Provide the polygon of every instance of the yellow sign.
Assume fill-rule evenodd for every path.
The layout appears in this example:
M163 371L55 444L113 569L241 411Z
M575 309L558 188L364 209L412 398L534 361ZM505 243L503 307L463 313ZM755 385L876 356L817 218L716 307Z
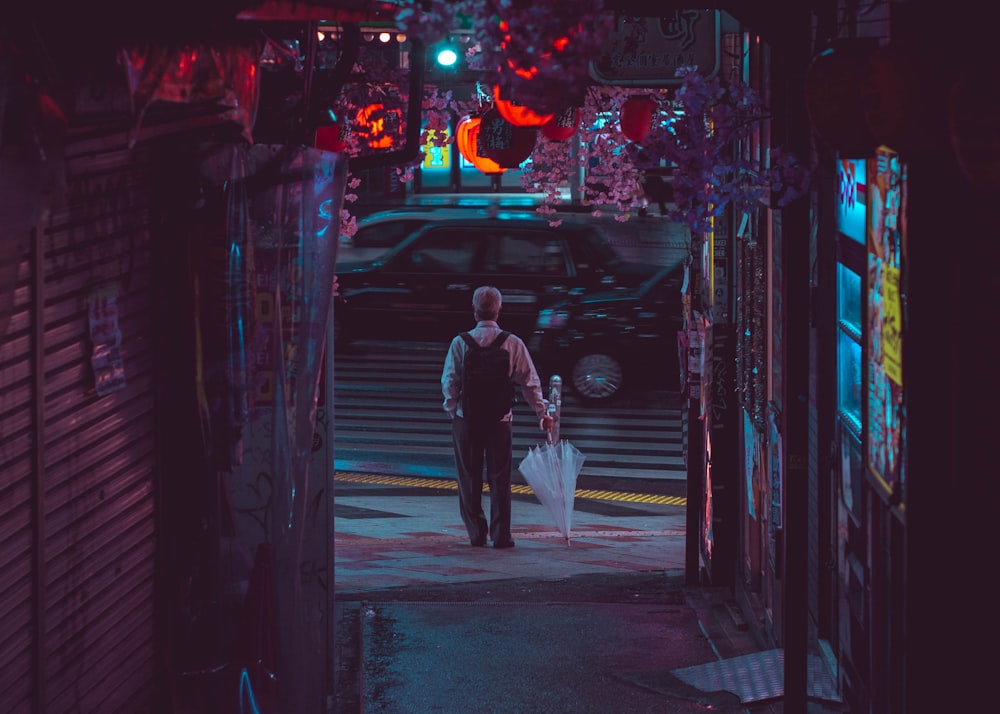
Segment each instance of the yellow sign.
M900 270L896 267L885 264L883 280L883 315L882 344L883 363L886 376L898 385L902 385L901 350L902 330L901 306L899 289L900 279Z
M428 133L431 140L423 147L425 155L421 166L424 169L448 169L451 165L451 144L445 144L441 146L436 146L433 141L435 130L431 129ZM445 129L445 138L450 133Z

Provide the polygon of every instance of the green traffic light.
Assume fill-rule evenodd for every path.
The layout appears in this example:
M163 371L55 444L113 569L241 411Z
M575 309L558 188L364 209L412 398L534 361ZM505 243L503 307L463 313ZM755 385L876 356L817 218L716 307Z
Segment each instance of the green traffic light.
M448 67L452 66L458 61L458 55L454 50L450 48L439 50L436 60L438 64Z

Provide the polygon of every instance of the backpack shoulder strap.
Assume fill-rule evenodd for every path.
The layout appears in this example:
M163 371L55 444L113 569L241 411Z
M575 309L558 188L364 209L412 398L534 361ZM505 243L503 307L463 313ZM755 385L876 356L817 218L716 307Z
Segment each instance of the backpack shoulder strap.
M480 346L478 344L469 332L464 332L460 334L469 347L477 348Z
M495 339L492 344L492 347L500 347L507 338L511 333L508 331L502 331Z

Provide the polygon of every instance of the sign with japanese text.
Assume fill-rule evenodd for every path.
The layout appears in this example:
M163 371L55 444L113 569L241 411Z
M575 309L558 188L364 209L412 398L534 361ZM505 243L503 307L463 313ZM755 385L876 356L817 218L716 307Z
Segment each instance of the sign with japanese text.
M703 9L673 10L662 17L632 17L623 15L618 18L615 30L608 36L601 54L590 66L591 77L599 84L622 86L653 87L665 87L678 86L682 83L676 72L679 67L696 67L698 72L706 77L716 76L720 68L720 11Z

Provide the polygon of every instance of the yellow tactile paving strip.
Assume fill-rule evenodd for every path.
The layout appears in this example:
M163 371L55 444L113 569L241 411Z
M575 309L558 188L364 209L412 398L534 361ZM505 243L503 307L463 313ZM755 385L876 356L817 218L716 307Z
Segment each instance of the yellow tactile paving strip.
M457 490L457 482L447 479L439 479L384 475L337 471L334 475L334 482L372 484L427 488L446 490ZM577 490L574 497L598 500L628 502L686 507L686 498L681 497L641 494L615 491ZM533 493L529 485L512 484L512 493L529 494ZM484 490L488 491L488 486L484 486Z

